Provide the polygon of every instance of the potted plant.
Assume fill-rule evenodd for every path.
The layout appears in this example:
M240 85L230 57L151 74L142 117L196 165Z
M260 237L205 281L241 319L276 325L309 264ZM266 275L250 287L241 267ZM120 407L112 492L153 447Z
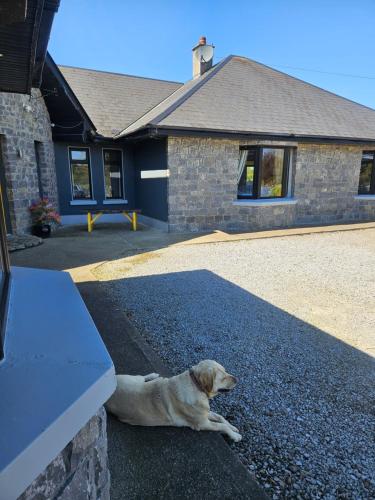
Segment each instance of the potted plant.
M56 211L50 202L48 198L44 197L32 203L29 208L31 215L33 224L32 227L32 234L40 237L45 238L49 237L53 228L57 227L61 223L60 216Z

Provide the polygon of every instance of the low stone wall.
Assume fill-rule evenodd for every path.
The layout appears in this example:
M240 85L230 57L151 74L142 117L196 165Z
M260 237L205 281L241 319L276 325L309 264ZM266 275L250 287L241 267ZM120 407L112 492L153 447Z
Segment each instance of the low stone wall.
M237 140L189 137L168 137L168 166L170 173L168 191L169 231L202 231L215 229L249 231L287 227L309 224L320 224L360 220L375 220L375 200L355 197L357 193L362 151L375 148L366 145L350 146L338 144L322 145L268 141L253 141L241 142ZM290 171L290 196L297 200L296 204L281 204L251 205L244 203L237 203L237 175L240 145L294 146Z
M106 422L106 413L103 407L90 420L64 449L33 482L17 500L87 500L109 500L110 477L108 468Z

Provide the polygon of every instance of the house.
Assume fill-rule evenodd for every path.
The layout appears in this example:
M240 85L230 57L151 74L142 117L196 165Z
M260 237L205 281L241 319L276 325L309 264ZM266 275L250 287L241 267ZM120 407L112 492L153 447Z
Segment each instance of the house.
M135 142L130 145L123 139L117 140L113 137L122 131L124 124L128 125L175 91L181 84L150 79L67 67L57 67L52 58L48 55L43 75L42 90L52 123L52 133L55 150L56 171L59 190L59 205L63 223L85 222L84 210L91 208L104 208L117 209L140 206L144 215L166 223L168 219L165 167L165 141L153 140L146 135L141 145ZM141 168L152 171L153 178L147 183L139 183L135 177ZM161 170L164 177L155 177L154 169ZM55 93L48 94L48 89L56 89Z
M2 403L0 409L0 498L8 500L39 498L109 498L109 478L106 436L106 414L102 406L115 389L116 384L113 363L89 314L77 290L68 273L10 266L5 233L10 230L21 232L29 227L28 205L30 198L45 194L57 198L54 155L49 116L39 89L49 36L54 16L59 6L59 0L2 0L0 7L0 268L0 389Z
M79 68L56 66L49 56L44 72L42 90L53 123L52 134L54 143L59 204L64 223L84 222L84 210L95 209L136 207L142 210L143 220L171 231L230 230L254 230L301 225L371 220L375 220L375 111L244 57L231 55L213 66L213 49L203 37L193 51L193 79L184 84ZM47 93L50 88L57 89L56 93Z

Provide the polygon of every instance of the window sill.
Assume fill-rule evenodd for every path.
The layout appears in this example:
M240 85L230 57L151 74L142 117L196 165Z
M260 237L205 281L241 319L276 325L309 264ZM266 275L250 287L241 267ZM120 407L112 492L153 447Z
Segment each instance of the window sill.
M116 383L113 363L88 312L78 291L68 273L17 267L12 269L4 351L4 358L0 364L0 392L3 403L0 414L0 427L2 431L0 438L0 497L9 499L18 497L46 467L97 411L113 393Z
M97 205L97 201L95 200L71 200L70 203L70 205L74 206L85 205Z
M103 205L108 205L115 204L119 205L120 204L128 204L128 201L125 199L107 199L102 201Z
M288 205L293 205L297 204L298 200L293 198L284 198L280 199L252 199L236 200L231 204L238 206L249 206L253 207L258 206L265 206Z
M354 199L361 200L371 200L375 201L375 194L370 194L366 195L365 194L361 195L356 195L355 194Z

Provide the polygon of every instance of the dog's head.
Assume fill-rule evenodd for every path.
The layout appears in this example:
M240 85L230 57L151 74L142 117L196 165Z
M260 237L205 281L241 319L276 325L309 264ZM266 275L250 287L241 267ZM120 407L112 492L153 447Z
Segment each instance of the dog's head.
M192 375L196 380L200 388L206 393L209 398L216 396L219 392L227 392L234 388L237 383L237 378L226 372L223 366L212 360L205 360L192 367L190 371Z

